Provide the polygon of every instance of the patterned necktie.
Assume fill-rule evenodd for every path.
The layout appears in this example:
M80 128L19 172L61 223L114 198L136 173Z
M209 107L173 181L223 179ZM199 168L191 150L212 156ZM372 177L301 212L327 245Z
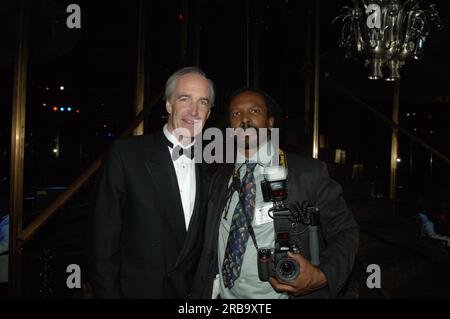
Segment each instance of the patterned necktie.
M256 191L256 186L253 172L256 165L256 163L246 163L246 174L240 190L243 201L242 204L240 200L237 204L233 215L226 247L222 269L222 273L225 286L231 289L234 285L235 280L239 277L249 235L249 230L247 226L247 217L250 224L253 219L255 205Z

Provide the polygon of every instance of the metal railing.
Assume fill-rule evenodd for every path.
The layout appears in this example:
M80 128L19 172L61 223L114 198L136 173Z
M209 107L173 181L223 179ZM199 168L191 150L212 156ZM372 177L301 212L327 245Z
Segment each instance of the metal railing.
M376 118L380 120L386 124L392 129L396 129L402 134L415 143L426 149L450 167L450 161L449 157L440 152L421 139L416 136L392 120L381 113L359 98L355 96L349 92L344 88L333 81L328 79L323 79L322 84L328 88L344 96L355 103L359 106L369 111Z
M26 242L50 219L63 207L65 203L69 201L81 188L97 170L100 166L102 161L102 155L100 155L79 177L44 210L35 220L18 234L17 239ZM144 107L143 111L140 112L129 126L121 133L119 139L130 135L133 131L144 119L150 112L152 108L163 96L162 90L153 100Z

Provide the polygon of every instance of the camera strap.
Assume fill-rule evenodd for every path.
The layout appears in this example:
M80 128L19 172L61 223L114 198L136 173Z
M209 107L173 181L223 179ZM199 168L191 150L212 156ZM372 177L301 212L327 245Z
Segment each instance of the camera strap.
M228 213L230 208L231 200L234 192L236 191L238 192L239 200L240 205L244 205L244 202L242 188L239 172L243 165L247 163L247 162L241 164L238 168L233 170L232 180L227 190L226 196L226 200L227 206L226 204L224 219L227 220ZM254 230L252 226L252 221L249 216L245 212L246 225L255 247L258 251L258 245L256 240L256 236ZM278 148L279 165L287 168L287 160L286 155L283 150L279 149ZM245 213L244 207L242 208Z
M279 165L285 167L286 169L288 168L287 159L286 155L283 150L279 149L278 148L279 154L278 153L279 159Z
M226 203L227 203L225 211L224 219L227 220L227 216L229 211L230 206L233 193L240 190L240 186L241 182L240 181L239 172L242 167L245 163L242 163L238 168L234 168L232 178L232 180L227 190L227 191L225 199Z
M242 187L240 187L239 192L239 202L244 213L246 221L247 228L251 237L256 250L258 250L258 244L257 246L256 236L254 232L254 230L252 226L252 221L248 215L245 210L244 203Z

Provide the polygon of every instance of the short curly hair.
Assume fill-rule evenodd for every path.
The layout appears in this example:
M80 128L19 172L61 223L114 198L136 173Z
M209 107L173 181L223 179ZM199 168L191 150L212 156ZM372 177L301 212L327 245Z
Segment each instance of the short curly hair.
M226 110L229 115L229 108L232 101L235 98L239 95L246 92L250 92L255 93L259 95L264 99L267 109L267 114L268 118L273 117L274 119L274 127L278 127L281 116L282 111L279 105L269 94L264 91L260 89L249 87L244 87L236 90L232 93L228 99L226 106Z

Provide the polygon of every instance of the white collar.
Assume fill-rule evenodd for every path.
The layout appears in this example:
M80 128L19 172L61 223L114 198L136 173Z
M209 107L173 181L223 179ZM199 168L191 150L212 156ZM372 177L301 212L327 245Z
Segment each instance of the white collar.
M168 124L165 124L163 128L163 132L167 139L171 142L173 146L171 149L176 146L178 145L182 148L186 149L192 146L195 142L195 140L189 144L185 146L184 146L178 141L176 137L169 132L167 128Z
M258 151L254 154L248 159L249 162L255 162L264 167L269 166L271 165L273 161L275 156L278 156L279 150L275 148L273 144L269 142L270 143L265 143L259 147ZM243 154L238 150L237 149L236 160L236 165L239 165L245 162L247 159L244 154Z

